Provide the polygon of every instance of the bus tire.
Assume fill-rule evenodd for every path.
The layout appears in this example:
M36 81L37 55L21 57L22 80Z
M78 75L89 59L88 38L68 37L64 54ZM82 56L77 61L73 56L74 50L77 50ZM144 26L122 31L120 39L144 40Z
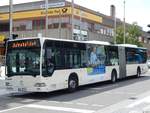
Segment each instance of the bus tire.
M76 74L73 74L69 76L68 83L68 90L71 94L71 92L75 92L77 90L78 84L78 78Z
M113 70L111 74L111 82L114 83L117 81L117 74L116 70Z
M141 70L139 66L137 69L137 72L136 76L138 79L141 75Z

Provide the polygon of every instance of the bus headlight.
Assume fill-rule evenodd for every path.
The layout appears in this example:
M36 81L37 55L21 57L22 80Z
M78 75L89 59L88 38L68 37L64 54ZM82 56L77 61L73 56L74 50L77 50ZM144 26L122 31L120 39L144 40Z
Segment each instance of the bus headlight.
M5 86L12 86L9 82L5 82Z
M47 85L44 83L37 83L33 86L38 87L45 87Z

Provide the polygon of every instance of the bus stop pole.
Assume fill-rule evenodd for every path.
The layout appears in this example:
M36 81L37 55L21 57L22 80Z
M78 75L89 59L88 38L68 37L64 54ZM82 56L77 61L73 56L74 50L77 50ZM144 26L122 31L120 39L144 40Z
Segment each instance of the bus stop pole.
M9 39L12 39L13 25L12 12L13 14L13 0L9 0L9 24L10 22L9 29Z
M72 8L72 12L71 10L72 16L72 32L71 30L72 34L72 40L74 40L74 0L72 0L72 4L71 2Z

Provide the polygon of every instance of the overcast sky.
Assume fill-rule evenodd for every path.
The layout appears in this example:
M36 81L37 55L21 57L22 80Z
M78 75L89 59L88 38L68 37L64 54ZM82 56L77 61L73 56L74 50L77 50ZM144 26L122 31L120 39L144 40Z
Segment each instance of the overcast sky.
M137 22L145 31L150 30L147 26L147 24L150 24L150 0L126 0L124 1L126 1L126 21L129 23ZM123 20L123 2L124 0L78 0L74 0L75 2L76 3L80 5L94 10L107 15L110 15L110 5L114 4L116 7L116 16L122 20ZM15 4L16 3L22 3L34 1L42 1L40 0L13 0ZM8 5L9 1L10 0L0 0L0 6L4 5ZM72 1L70 0L69 0L67 1Z

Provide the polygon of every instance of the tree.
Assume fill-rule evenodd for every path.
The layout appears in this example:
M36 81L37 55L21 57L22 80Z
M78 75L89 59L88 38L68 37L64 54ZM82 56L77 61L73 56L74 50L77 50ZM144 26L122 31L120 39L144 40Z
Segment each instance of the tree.
M125 36L126 40L127 45L128 44L132 44L140 46L142 46L142 45L141 41L140 43L138 39L142 34L142 33L140 29L137 25L138 24L134 23L133 24L127 27L126 32L126 38ZM119 26L118 28L117 26L116 35L116 40L117 44L122 44L124 41L124 31L123 26Z

